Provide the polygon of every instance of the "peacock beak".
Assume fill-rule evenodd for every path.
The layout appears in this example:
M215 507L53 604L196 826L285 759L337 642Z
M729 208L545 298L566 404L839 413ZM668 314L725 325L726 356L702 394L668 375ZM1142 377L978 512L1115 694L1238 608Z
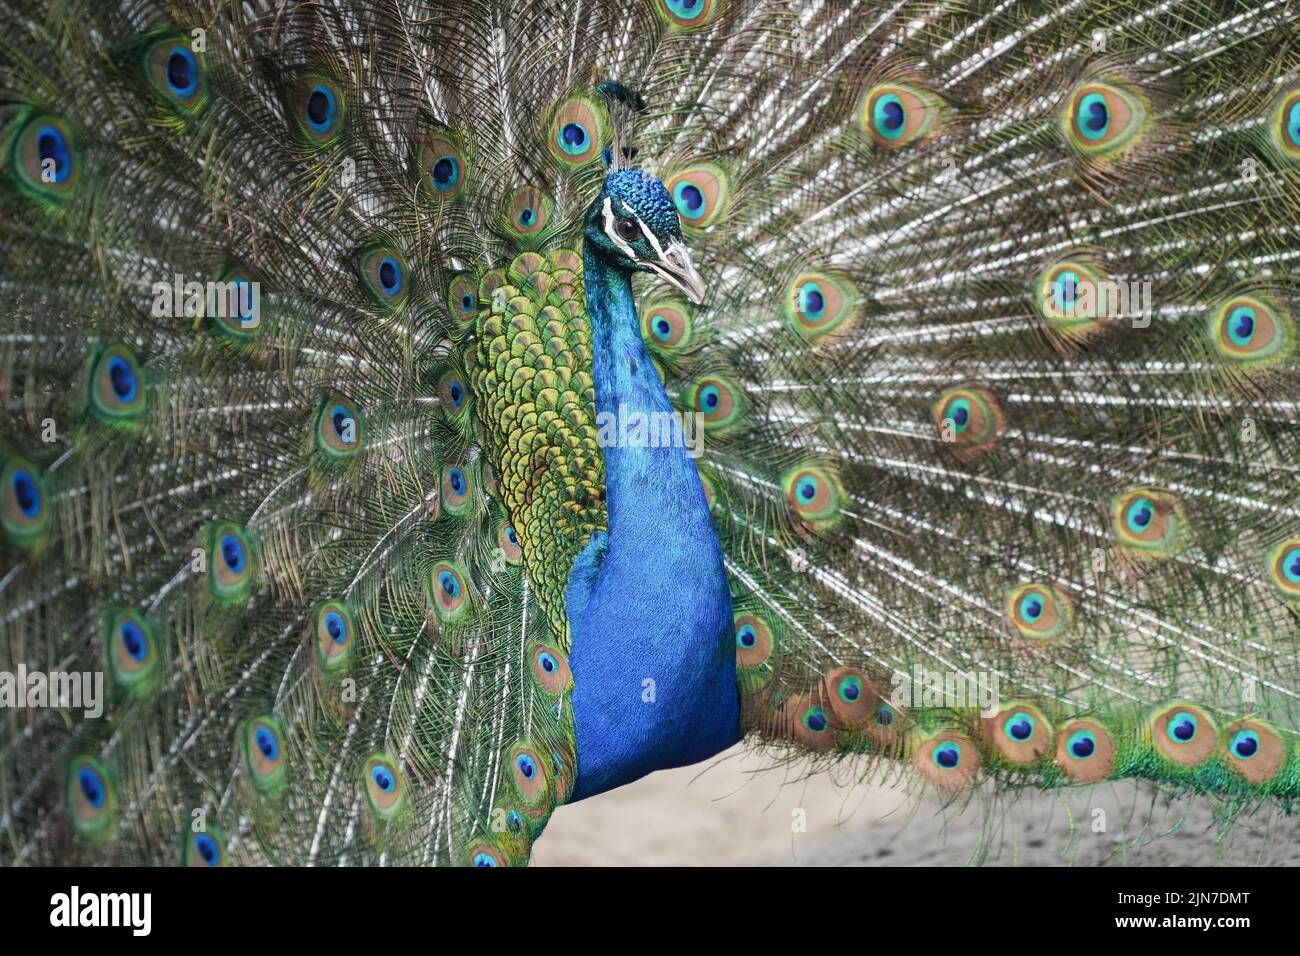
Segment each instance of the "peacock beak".
M646 261L647 265L663 278L684 293L692 304L700 304L703 300L705 289L703 281L693 266L686 246L679 240L673 240L663 251L662 257L657 261Z

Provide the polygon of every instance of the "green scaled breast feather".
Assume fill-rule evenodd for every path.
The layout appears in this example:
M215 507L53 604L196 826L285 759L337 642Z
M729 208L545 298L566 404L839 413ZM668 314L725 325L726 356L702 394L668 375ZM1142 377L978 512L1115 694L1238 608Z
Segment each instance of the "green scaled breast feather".
M479 282L475 366L471 371L477 413L483 419L489 459L497 477L497 486L524 554L525 565L556 635L568 635L563 596L572 562L594 533L604 529L603 455L598 443L592 363L592 340L584 300L581 257L569 249L548 253L522 252L506 268L485 273Z

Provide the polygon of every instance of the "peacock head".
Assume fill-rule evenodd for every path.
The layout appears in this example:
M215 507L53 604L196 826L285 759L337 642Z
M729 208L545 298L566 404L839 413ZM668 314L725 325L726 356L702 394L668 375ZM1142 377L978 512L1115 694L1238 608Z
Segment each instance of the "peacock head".
M600 193L588 211L584 232L585 240L611 268L627 271L639 271L657 274L677 288L694 304L702 302L704 286L692 263L684 242L677 211L667 190L662 183L638 169L618 169L607 174Z

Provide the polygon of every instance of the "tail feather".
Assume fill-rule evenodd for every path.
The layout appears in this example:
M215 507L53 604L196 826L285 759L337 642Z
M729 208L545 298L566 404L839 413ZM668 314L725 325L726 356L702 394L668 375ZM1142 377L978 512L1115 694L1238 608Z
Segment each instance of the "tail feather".
M1057 729L1091 718L1119 748L1108 774L1137 775L1245 794L1255 791L1230 747L1238 718L1265 717L1286 732L1294 723L1294 607L1269 571L1269 557L1295 533L1287 476L1295 450L1294 411L1285 399L1286 359L1228 361L1214 336L1216 312L1243 301L1273 310L1286 341L1294 300L1286 212L1295 206L1295 169L1259 135L1279 88L1295 82L1294 62L1256 83L1268 31L1257 21L1194 5L1178 29L1112 10L1072 24L1065 10L1029 21L1020 6L955 27L923 12L838 44L834 23L816 24L826 47L779 37L796 66L752 99L748 71L736 65L733 112L711 128L744 157L728 172L735 189L715 228L696 237L704 261L724 261L714 310L692 317L692 334L720 343L730 405L748 406L738 422L716 421L702 465L738 590L797 653L772 649L763 679L742 680L753 728L814 749L872 747L826 703L844 666L860 668L882 699L907 694L917 673L995 680L1003 700L1032 700ZM955 769L972 761L1055 786L1064 771L1053 747L1010 761L977 715L940 699L908 710L911 760L940 786L947 767L928 759L950 736L964 752L951 769L961 786L978 778ZM1059 274L1151 293L1151 307L1066 315L1049 298ZM1126 148L1095 148L1068 125L1089 93L1135 118ZM882 95L928 114L904 149L871 123ZM1218 748L1191 757L1159 736L1173 715L1191 716ZM807 76L832 75L822 64L837 55L855 63L826 107L807 110ZM1134 535L1118 521L1149 506L1165 533ZM1289 793L1294 757L1284 735L1286 758L1273 764L1273 792ZM752 634L752 611L737 610L743 674Z

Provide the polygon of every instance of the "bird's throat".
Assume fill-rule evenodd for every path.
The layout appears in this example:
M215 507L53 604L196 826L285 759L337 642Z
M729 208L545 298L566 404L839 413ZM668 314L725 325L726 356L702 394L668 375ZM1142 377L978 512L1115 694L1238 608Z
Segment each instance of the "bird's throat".
M566 592L572 638L571 661L575 685L573 701L578 748L577 799L626 783L654 770L697 762L725 748L737 739L739 719L731 604L721 550L688 441L678 430L665 442L661 432L632 427L622 419L638 415L637 421L667 421L674 411L643 341L627 272L608 268L590 249L583 254L587 310L592 324L597 423L604 437L608 536L593 543L576 562Z

